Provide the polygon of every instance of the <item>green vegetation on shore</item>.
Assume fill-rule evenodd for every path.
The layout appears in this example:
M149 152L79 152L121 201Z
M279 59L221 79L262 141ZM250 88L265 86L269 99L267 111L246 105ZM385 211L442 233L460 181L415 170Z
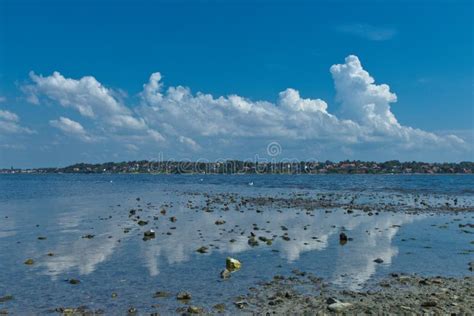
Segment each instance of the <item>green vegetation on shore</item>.
M46 168L18 169L14 168L6 169L0 169L0 174L29 173L40 174L49 173L129 173L172 174L298 174L413 174L474 174L474 162L446 163L406 162L402 162L395 160L383 162L346 161L336 162L327 161L323 162L286 161L274 162L256 162L232 160L213 162L167 161L144 161L114 162L109 162L97 164L80 163L61 168Z

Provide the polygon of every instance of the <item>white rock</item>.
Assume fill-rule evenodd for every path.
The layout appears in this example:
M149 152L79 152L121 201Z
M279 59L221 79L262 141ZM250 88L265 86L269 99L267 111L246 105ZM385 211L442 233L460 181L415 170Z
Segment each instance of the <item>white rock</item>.
M329 305L328 304L328 308L330 311L337 312L342 312L346 310L347 309L353 305L350 303L336 302Z

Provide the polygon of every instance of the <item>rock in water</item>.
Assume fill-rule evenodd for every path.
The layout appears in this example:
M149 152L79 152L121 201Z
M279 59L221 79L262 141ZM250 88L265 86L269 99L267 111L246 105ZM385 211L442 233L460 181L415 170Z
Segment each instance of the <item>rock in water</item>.
M384 262L383 259L379 258L378 258L374 260L375 263L379 263L379 264Z
M186 292L181 292L177 294L177 300L191 300L192 297L190 293Z
M34 260L30 258L31 259L27 259L24 263L24 264L29 265L33 265L34 264Z
M204 309L200 307L194 306L189 306L187 310L188 313L193 314L202 314L204 311Z
M231 274L231 272L227 269L223 269L225 270L221 271L220 276L222 279L226 279L230 278Z
M259 244L259 242L254 238L256 237L250 237L248 240L248 244L252 247L258 246Z
M346 244L348 240L348 238L346 234L342 232L341 232L339 236L339 243L342 245Z
M76 279L70 279L67 281L71 284L76 285L80 283L80 280Z
M199 248L196 250L198 253L207 253L208 251L208 247L203 246Z
M144 241L155 238L156 235L154 230L150 229L151 230L148 230L144 232L144 236L143 240L146 240Z
M165 298L170 296L170 293L163 291L158 291L152 296L155 298Z
M241 262L236 259L229 257L227 257L226 260L226 269L232 272L239 270L241 267Z
M353 305L350 303L345 303L337 301L338 302L333 303L329 305L328 304L328 309L331 311L338 313L342 312L346 310Z

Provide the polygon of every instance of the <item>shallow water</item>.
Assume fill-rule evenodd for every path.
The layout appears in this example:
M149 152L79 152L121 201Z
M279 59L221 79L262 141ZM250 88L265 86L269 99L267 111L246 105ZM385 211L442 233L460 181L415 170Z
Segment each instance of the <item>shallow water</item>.
M193 294L192 304L209 308L216 303L225 303L232 311L232 299L262 281L268 280L276 274L289 275L294 268L316 274L333 286L355 290L361 289L392 272L417 273L427 275L462 276L470 273L466 265L473 259L473 228L458 226L474 222L474 176L360 176L258 176L76 175L2 175L0 181L0 297L11 293L15 299L0 305L0 309L21 313L44 313L59 306L100 308L110 313L123 313L132 305L141 312L158 311L162 313L172 312L181 304L174 299L177 291L186 290ZM292 197L299 195L310 198L326 192L341 194L336 198L346 203L356 196L358 201L375 206L381 205L414 206L421 198L434 207L457 199L457 203L472 211L464 212L419 212L414 213L381 211L371 216L357 208L351 215L341 208L308 210L281 207L276 204L242 206L238 211L231 202L227 212L219 201L215 201L213 212L203 212L209 194L211 199L231 192L241 197ZM242 260L243 267L227 280L220 280L219 273L224 268L227 255ZM252 230L256 235L274 239L272 245L249 246L247 237ZM150 222L141 227L129 217L130 208L143 210L136 213ZM154 240L142 241L143 231L154 228L158 234ZM341 230L354 239L343 246L338 243ZM171 298L152 298L156 291L170 291ZM209 253L199 254L195 250L203 245L209 247ZM66 281L72 278L80 279L81 283L73 286ZM22 264L28 257L36 260L33 266ZM226 220L224 225L215 225L217 219ZM285 232L291 238L287 241L280 237ZM82 238L85 234L94 234L92 239ZM159 213L163 206L167 211L166 216ZM384 262L378 265L374 260L380 257ZM176 216L177 222L170 222L170 216ZM46 236L47 240L38 240L38 236ZM113 292L118 294L117 298L110 297ZM131 228L126 234L123 228Z

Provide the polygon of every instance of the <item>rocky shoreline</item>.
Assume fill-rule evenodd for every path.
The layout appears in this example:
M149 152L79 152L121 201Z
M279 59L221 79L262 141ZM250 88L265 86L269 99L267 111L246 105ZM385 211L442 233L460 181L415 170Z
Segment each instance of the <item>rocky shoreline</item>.
M255 287L250 288L247 294L237 297L233 301L216 304L210 309L192 305L192 293L178 293L176 299L182 302L183 306L176 309L176 314L185 315L199 314L204 315L472 315L474 311L474 276L468 276L463 278L429 277L393 273L367 289L359 291L343 290L334 288L315 275L295 270L292 276L286 277L278 275L274 276L273 280L259 284ZM49 312L71 316L87 316L108 314L103 310L92 310L84 306L74 308L59 307ZM131 308L123 313L129 316L136 315L145 315L135 308ZM160 292L160 297L171 298L171 293ZM159 312L153 312L151 316L160 316ZM8 315L8 311L2 310L0 314Z
M271 281L251 290L248 295L241 297L236 303L242 312L258 315L318 315L335 314L358 315L472 315L474 311L474 275L462 278L427 277L393 274L380 282L371 289L362 291L337 290L330 287L320 279L312 275L297 272L298 276L286 278L278 275ZM297 288L306 285L312 285L314 290L304 293L299 292Z

